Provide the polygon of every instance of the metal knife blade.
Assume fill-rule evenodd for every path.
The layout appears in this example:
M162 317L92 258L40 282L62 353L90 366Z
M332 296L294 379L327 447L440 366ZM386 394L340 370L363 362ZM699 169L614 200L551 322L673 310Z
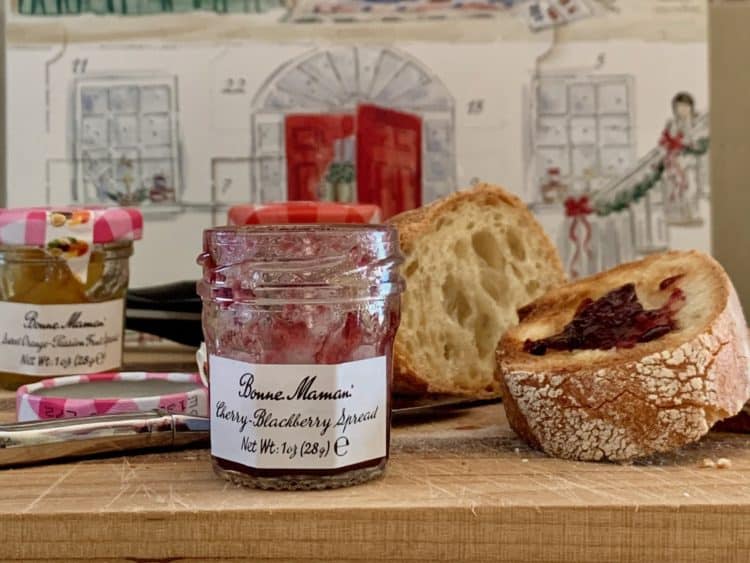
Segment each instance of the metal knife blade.
M209 444L209 418L180 414L174 414L159 410L140 413L128 413L77 418L43 420L0 425L0 467L13 467L60 459L74 458L97 454L152 449L166 449L191 445Z
M43 420L0 425L0 468L29 465L56 460L78 458L97 454L120 453L153 449L168 449L187 446L205 446L209 444L210 418L155 410L145 412ZM410 421L416 415L434 416L438 412L449 412L495 402L491 400L478 401L462 398L433 396L428 398L394 399L393 409L394 423L398 416Z

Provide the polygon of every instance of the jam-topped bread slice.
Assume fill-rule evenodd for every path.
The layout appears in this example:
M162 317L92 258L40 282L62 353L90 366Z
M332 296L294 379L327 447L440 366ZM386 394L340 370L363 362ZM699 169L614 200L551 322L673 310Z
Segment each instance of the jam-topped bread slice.
M627 460L674 449L699 439L718 421L738 413L750 396L748 331L735 290L721 266L709 256L694 252L665 252L555 289L519 310L520 324L507 332L498 344L496 377L501 385L507 416L512 427L525 441L553 456L581 460Z
M482 184L472 189L461 191L425 207L401 214L391 219L398 229L400 242L405 258L401 271L406 281L406 290L402 297L402 314L394 349L394 390L406 394L443 393L476 397L490 397L499 395L499 386L494 377L496 344L505 330L518 322L517 309L565 280L562 264L555 248L533 216L519 199L498 187Z

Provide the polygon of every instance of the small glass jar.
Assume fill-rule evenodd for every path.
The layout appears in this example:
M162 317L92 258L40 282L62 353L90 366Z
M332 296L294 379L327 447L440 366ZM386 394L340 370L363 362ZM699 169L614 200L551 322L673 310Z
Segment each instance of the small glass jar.
M53 209L0 209L0 387L12 390L41 378L115 370L121 368L124 325L124 301L129 279L129 259L133 252L133 240L142 237L142 216L137 210L118 208L74 208Z
M268 489L321 489L353 485L383 474L388 456L390 431L390 396L393 342L400 318L400 296L404 284L397 270L402 260L394 227L379 225L309 225L293 224L215 228L204 232L204 253L198 258L205 274L197 287L203 301L203 328L209 360L212 458L216 472L234 483Z

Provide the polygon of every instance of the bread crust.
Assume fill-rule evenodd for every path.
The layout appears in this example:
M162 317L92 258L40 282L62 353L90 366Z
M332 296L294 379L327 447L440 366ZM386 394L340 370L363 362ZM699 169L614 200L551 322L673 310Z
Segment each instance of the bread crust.
M561 284L566 278L563 266L556 248L523 202L516 196L499 187L485 183L481 183L470 189L462 190L420 208L404 212L391 218L388 222L395 225L398 231L401 250L407 257L413 252L415 244L420 238L436 230L439 219L445 215L458 209L467 202L472 202L493 207L500 205L507 205L528 216L527 227L541 242L544 249L542 258L555 273ZM500 393L500 383L496 381L489 388L470 393L457 388L440 386L430 381L429 374L422 374L409 355L397 334L394 346L394 392L405 395L442 394L464 395L481 398L497 397Z
M712 258L695 252L673 253L665 255L700 262L701 266L710 269L715 284L708 323L696 331L668 335L630 349L603 354L592 362L578 361L575 354L559 353L538 357L524 352L514 329L503 335L496 352L498 378L509 422L516 432L531 445L557 457L580 460L629 460L675 449L700 439L716 422L737 414L750 397L750 376L747 326L736 293L726 273ZM549 292L529 306L523 324L541 320L579 302L589 287L599 285L614 273L633 272L665 257L658 255Z

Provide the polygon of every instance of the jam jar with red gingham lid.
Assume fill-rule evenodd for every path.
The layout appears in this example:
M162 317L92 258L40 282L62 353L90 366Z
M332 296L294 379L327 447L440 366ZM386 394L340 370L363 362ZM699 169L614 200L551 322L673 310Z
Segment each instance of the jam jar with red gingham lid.
M21 208L0 210L0 387L13 389L41 378L115 370L121 366L124 328L124 302L129 280L129 259L133 251L133 241L142 238L143 217L138 210L125 208L67 207L63 208Z
M402 261L396 230L392 226L365 224L278 224L214 228L204 232L204 251L199 259L204 275L197 287L203 301L203 329L207 348L210 389L211 453L216 472L234 483L268 489L323 489L358 484L383 474L389 450L392 346L400 318L400 297L404 285L397 269Z

